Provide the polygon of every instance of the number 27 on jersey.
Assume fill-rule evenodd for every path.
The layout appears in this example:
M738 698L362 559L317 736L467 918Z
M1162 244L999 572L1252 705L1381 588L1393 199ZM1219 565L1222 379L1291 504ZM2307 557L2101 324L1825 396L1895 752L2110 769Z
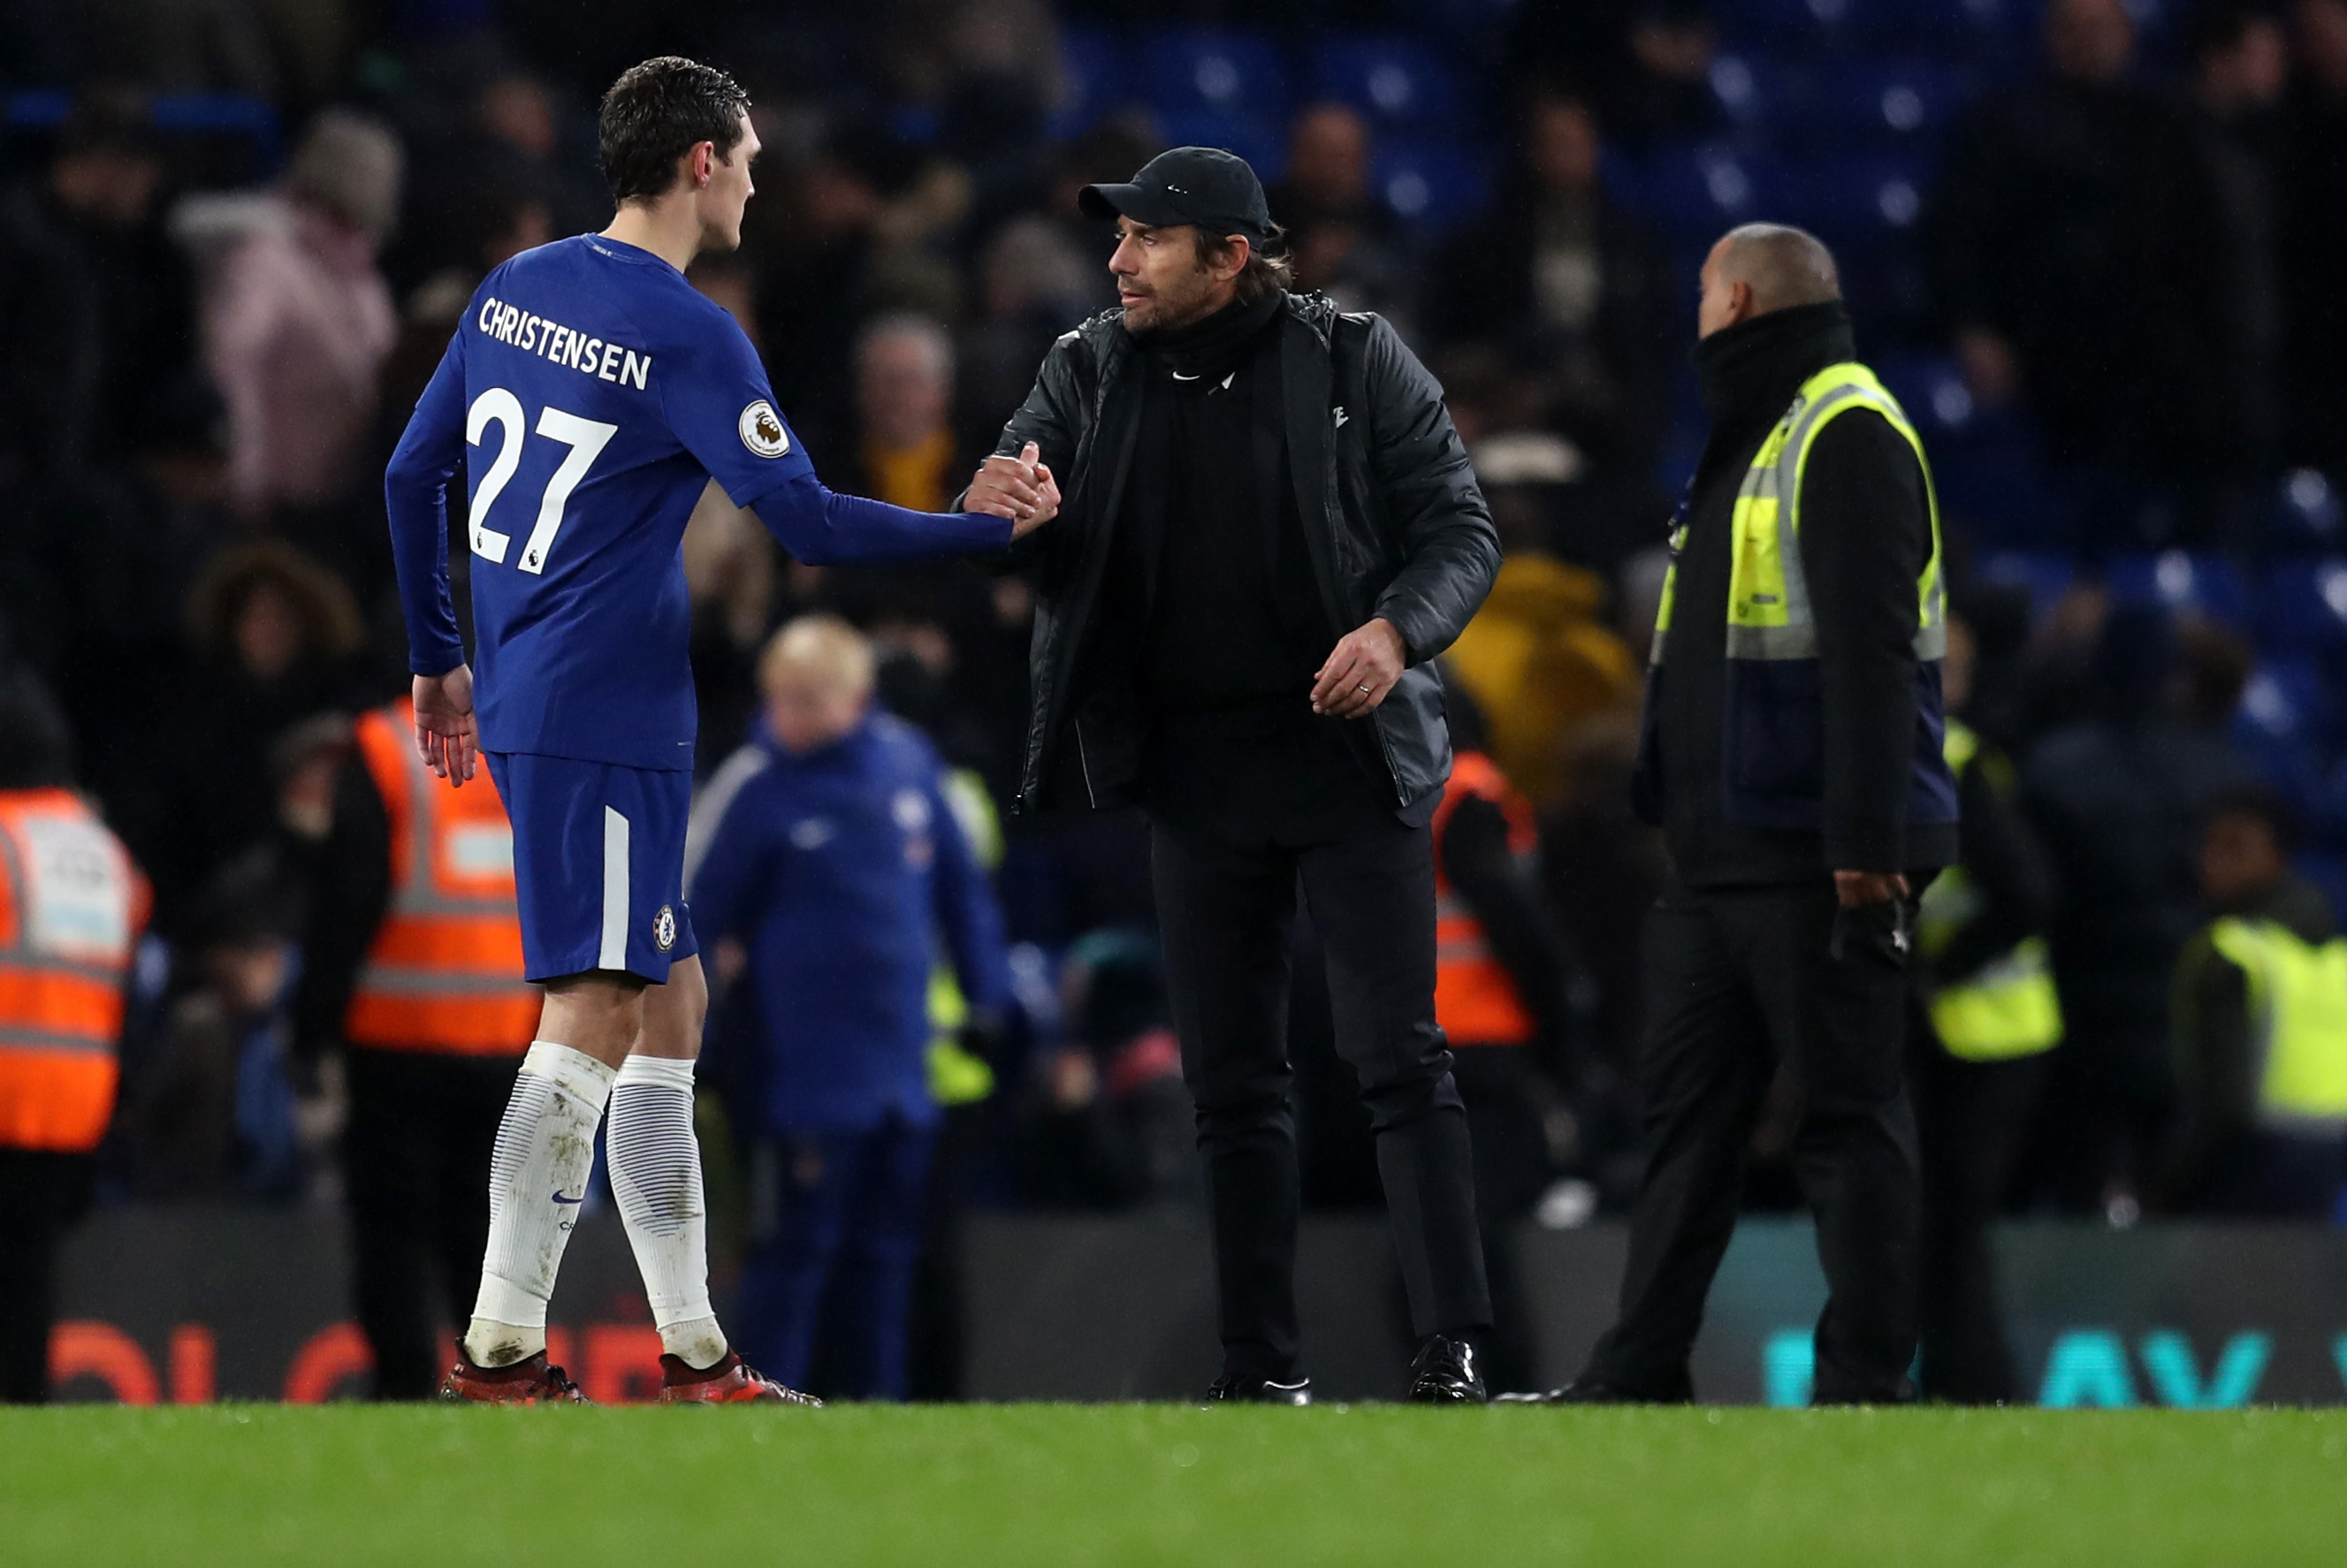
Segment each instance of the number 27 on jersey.
M593 421L548 405L540 409L535 433L571 448L543 487L536 521L524 546L519 569L541 575L562 523L568 500L619 427L615 425ZM490 425L500 426L500 444L495 457L475 491L468 518L472 552L494 563L506 563L512 536L487 527L490 511L520 465L527 418L519 398L503 387L490 387L472 402L466 421L467 444L480 446Z

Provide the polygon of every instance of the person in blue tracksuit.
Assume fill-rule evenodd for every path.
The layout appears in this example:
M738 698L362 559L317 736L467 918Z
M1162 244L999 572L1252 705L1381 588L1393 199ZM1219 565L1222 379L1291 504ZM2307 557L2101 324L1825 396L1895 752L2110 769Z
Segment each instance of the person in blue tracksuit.
M942 946L976 1017L999 1011L1010 995L1001 923L990 887L944 794L945 765L920 731L873 708L874 659L867 642L843 620L814 615L786 624L761 658L764 718L753 738L720 768L693 814L685 862L695 927L749 990L756 1040L731 1102L737 1131L749 1148L751 1238L734 1322L744 1354L787 1381L805 1378L819 1325L837 1325L835 1395L891 1399L905 1395L908 1307L938 1111L927 1084L930 979Z

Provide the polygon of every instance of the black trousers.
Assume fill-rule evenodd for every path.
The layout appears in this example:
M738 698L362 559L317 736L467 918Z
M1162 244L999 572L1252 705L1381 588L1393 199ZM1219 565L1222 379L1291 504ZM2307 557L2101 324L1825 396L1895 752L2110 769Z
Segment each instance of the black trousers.
M66 1233L87 1206L96 1163L91 1154L0 1147L0 1402L20 1404L45 1403L49 1395L48 1347L56 1315L58 1262Z
M444 1324L462 1332L474 1308L488 1231L488 1183L495 1136L518 1074L519 1058L356 1048L348 1052L350 1118L344 1142L346 1184L353 1229L354 1293L358 1320L374 1356L374 1394L384 1400L432 1399L443 1373L439 1338Z
M1300 1336L1293 1285L1300 1194L1286 1043L1292 927L1299 883L1325 948L1337 1050L1358 1074L1415 1332L1481 1330L1491 1321L1478 1228L1469 1133L1445 1040L1434 1019L1435 963L1432 846L1428 829L1404 826L1387 811L1232 812L1217 822L1153 813L1153 859L1171 1000L1204 1163L1226 1374L1286 1379L1296 1370Z
M2016 1372L2004 1332L1988 1231L2013 1178L2041 1095L2050 1058L2042 1054L1998 1061L1972 1061L1952 1056L1940 1045L1919 1005L1914 1010L1910 1067L1919 1132L1922 1198L1920 1280L1921 1387L1925 1399L1968 1404L2008 1403L2020 1398Z
M1907 1373L1916 1348L1919 1189L1916 1131L1901 1073L1909 981L1890 903L1841 914L1829 884L1727 889L1668 887L1647 922L1648 1026L1639 1064L1647 1148L1617 1322L1594 1348L1586 1377L1644 1399L1690 1399L1688 1363L1710 1285L1735 1228L1747 1143L1779 1061L1786 1064L1805 1104L1794 1148L1796 1175L1814 1213L1829 1297L1817 1328L1814 1397L1820 1402L1892 1401L1914 1397ZM1844 939L1841 957L1833 955L1838 924Z

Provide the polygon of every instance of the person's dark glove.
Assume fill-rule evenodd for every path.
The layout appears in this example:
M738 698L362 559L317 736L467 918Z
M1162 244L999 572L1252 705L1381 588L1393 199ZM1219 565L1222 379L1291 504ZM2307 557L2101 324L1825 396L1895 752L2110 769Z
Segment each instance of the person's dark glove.
M1829 939L1829 957L1836 962L1880 961L1902 969L1908 966L1911 947L1911 917L1907 899L1886 898L1855 906L1838 906Z

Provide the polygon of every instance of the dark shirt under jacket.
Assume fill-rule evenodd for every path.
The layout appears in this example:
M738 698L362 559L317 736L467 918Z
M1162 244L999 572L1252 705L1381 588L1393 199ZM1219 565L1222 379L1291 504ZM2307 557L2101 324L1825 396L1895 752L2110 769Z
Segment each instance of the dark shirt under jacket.
M1309 691L1338 633L1328 623L1288 481L1275 296L1250 306L1232 305L1197 326L1148 339L1142 422L1109 581L1139 711L1146 727L1143 797L1157 815L1189 821L1236 814L1268 820L1331 812L1368 821L1388 811L1370 759L1354 754L1368 738L1363 727L1312 712Z
M1286 475L1276 334L1268 331L1279 309L1276 296L1250 306L1233 305L1195 328L1156 341L1148 365L1141 435L1119 547L1126 608L1139 610L1142 642L1137 677L1144 710L1160 716L1261 707L1309 716L1308 691L1336 637L1321 607Z
M1902 436L1881 415L1862 408L1836 416L1818 438L1806 467L1800 499L1800 553L1817 622L1823 712L1823 826L1820 835L1757 828L1730 817L1723 775L1726 634L1735 496L1758 449L1810 374L1857 356L1848 315L1840 303L1774 312L1723 330L1700 343L1695 357L1712 430L1690 489L1664 668L1653 683L1642 800L1663 827L1677 879L1692 887L1811 882L1836 869L1886 871L1938 867L1955 859L1954 825L1908 826L1905 818L1919 721L1913 654L1918 581L1930 555L1928 507L1921 467Z

